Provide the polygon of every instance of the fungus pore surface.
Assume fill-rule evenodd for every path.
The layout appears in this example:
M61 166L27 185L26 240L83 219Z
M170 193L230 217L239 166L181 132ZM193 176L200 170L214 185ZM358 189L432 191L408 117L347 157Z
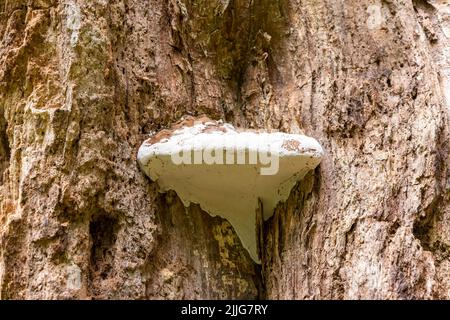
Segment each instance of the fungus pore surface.
M143 143L138 152L138 161L141 168L149 177L159 185L161 192L172 190L176 192L186 207L193 203L199 204L203 210L214 216L219 215L230 222L254 261L259 262L257 243L256 218L260 210L265 221L272 215L277 204L286 200L295 184L320 163L323 153L321 146L315 139L303 135L239 130L228 124L202 117L197 119L189 118L178 123L168 130L163 130L153 135Z

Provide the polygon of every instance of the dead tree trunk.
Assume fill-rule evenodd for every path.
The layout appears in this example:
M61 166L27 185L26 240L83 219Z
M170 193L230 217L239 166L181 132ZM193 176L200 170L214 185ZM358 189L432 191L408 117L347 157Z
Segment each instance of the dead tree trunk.
M450 177L449 173L450 47L450 14L444 0L385 1L285 0L0 0L0 298L141 298L293 298L297 299L352 298L450 298ZM327 152L321 166L294 189L288 201L279 205L274 216L263 225L263 265L254 264L227 221L209 216L196 205L186 209L175 193L159 194L156 186L137 168L136 151L149 132L165 128L185 114L203 114L246 128L272 129L309 135L319 140Z

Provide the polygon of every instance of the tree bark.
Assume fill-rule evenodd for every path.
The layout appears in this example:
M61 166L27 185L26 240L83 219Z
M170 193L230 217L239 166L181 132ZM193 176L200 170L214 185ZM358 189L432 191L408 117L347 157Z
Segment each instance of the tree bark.
M450 177L449 165L450 55L450 10L443 0L338 1L323 0L0 0L0 293L1 299L109 299L218 299L222 298L347 299L351 298L408 299L450 298ZM185 208L174 191L164 194L140 171L136 161L137 149L150 133L168 127L182 116L202 114L245 128L303 133L318 139L326 151L322 164L295 187L287 201L278 205L273 217L264 223L262 231L262 265L254 264L228 221L207 215L197 204Z

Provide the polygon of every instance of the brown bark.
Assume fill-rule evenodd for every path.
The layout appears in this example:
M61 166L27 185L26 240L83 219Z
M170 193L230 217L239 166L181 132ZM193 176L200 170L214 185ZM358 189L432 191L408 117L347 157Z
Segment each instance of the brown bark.
M0 0L0 174L0 298L121 298L125 299L204 298L293 298L297 299L352 298L450 298L450 231L449 116L450 104L450 19L439 0L430 1L238 0L95 0ZM137 168L136 151L148 134L170 126L186 114L202 114L246 128L272 129L309 135L319 140L327 152L321 165L293 190L288 201L278 207L273 217L263 225L263 266L254 264L227 221L209 216L196 205L185 209L175 193L159 194L156 186ZM379 10L382 19L373 22L373 10Z

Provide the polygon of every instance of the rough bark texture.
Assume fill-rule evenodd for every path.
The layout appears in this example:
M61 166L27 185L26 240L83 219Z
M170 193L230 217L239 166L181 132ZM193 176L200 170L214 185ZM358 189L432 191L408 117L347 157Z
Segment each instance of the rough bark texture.
M0 298L124 298L152 299L175 298L293 298L297 299L352 298L450 298L450 182L449 163L450 59L450 10L443 0L337 1L331 0L0 0ZM327 153L321 165L293 190L290 197L262 227L263 266L254 264L227 221L209 216L196 205L185 209L175 193L159 194L156 186L137 168L136 150L149 133L168 126L187 114L204 114L246 128L274 129L313 136L320 141Z

